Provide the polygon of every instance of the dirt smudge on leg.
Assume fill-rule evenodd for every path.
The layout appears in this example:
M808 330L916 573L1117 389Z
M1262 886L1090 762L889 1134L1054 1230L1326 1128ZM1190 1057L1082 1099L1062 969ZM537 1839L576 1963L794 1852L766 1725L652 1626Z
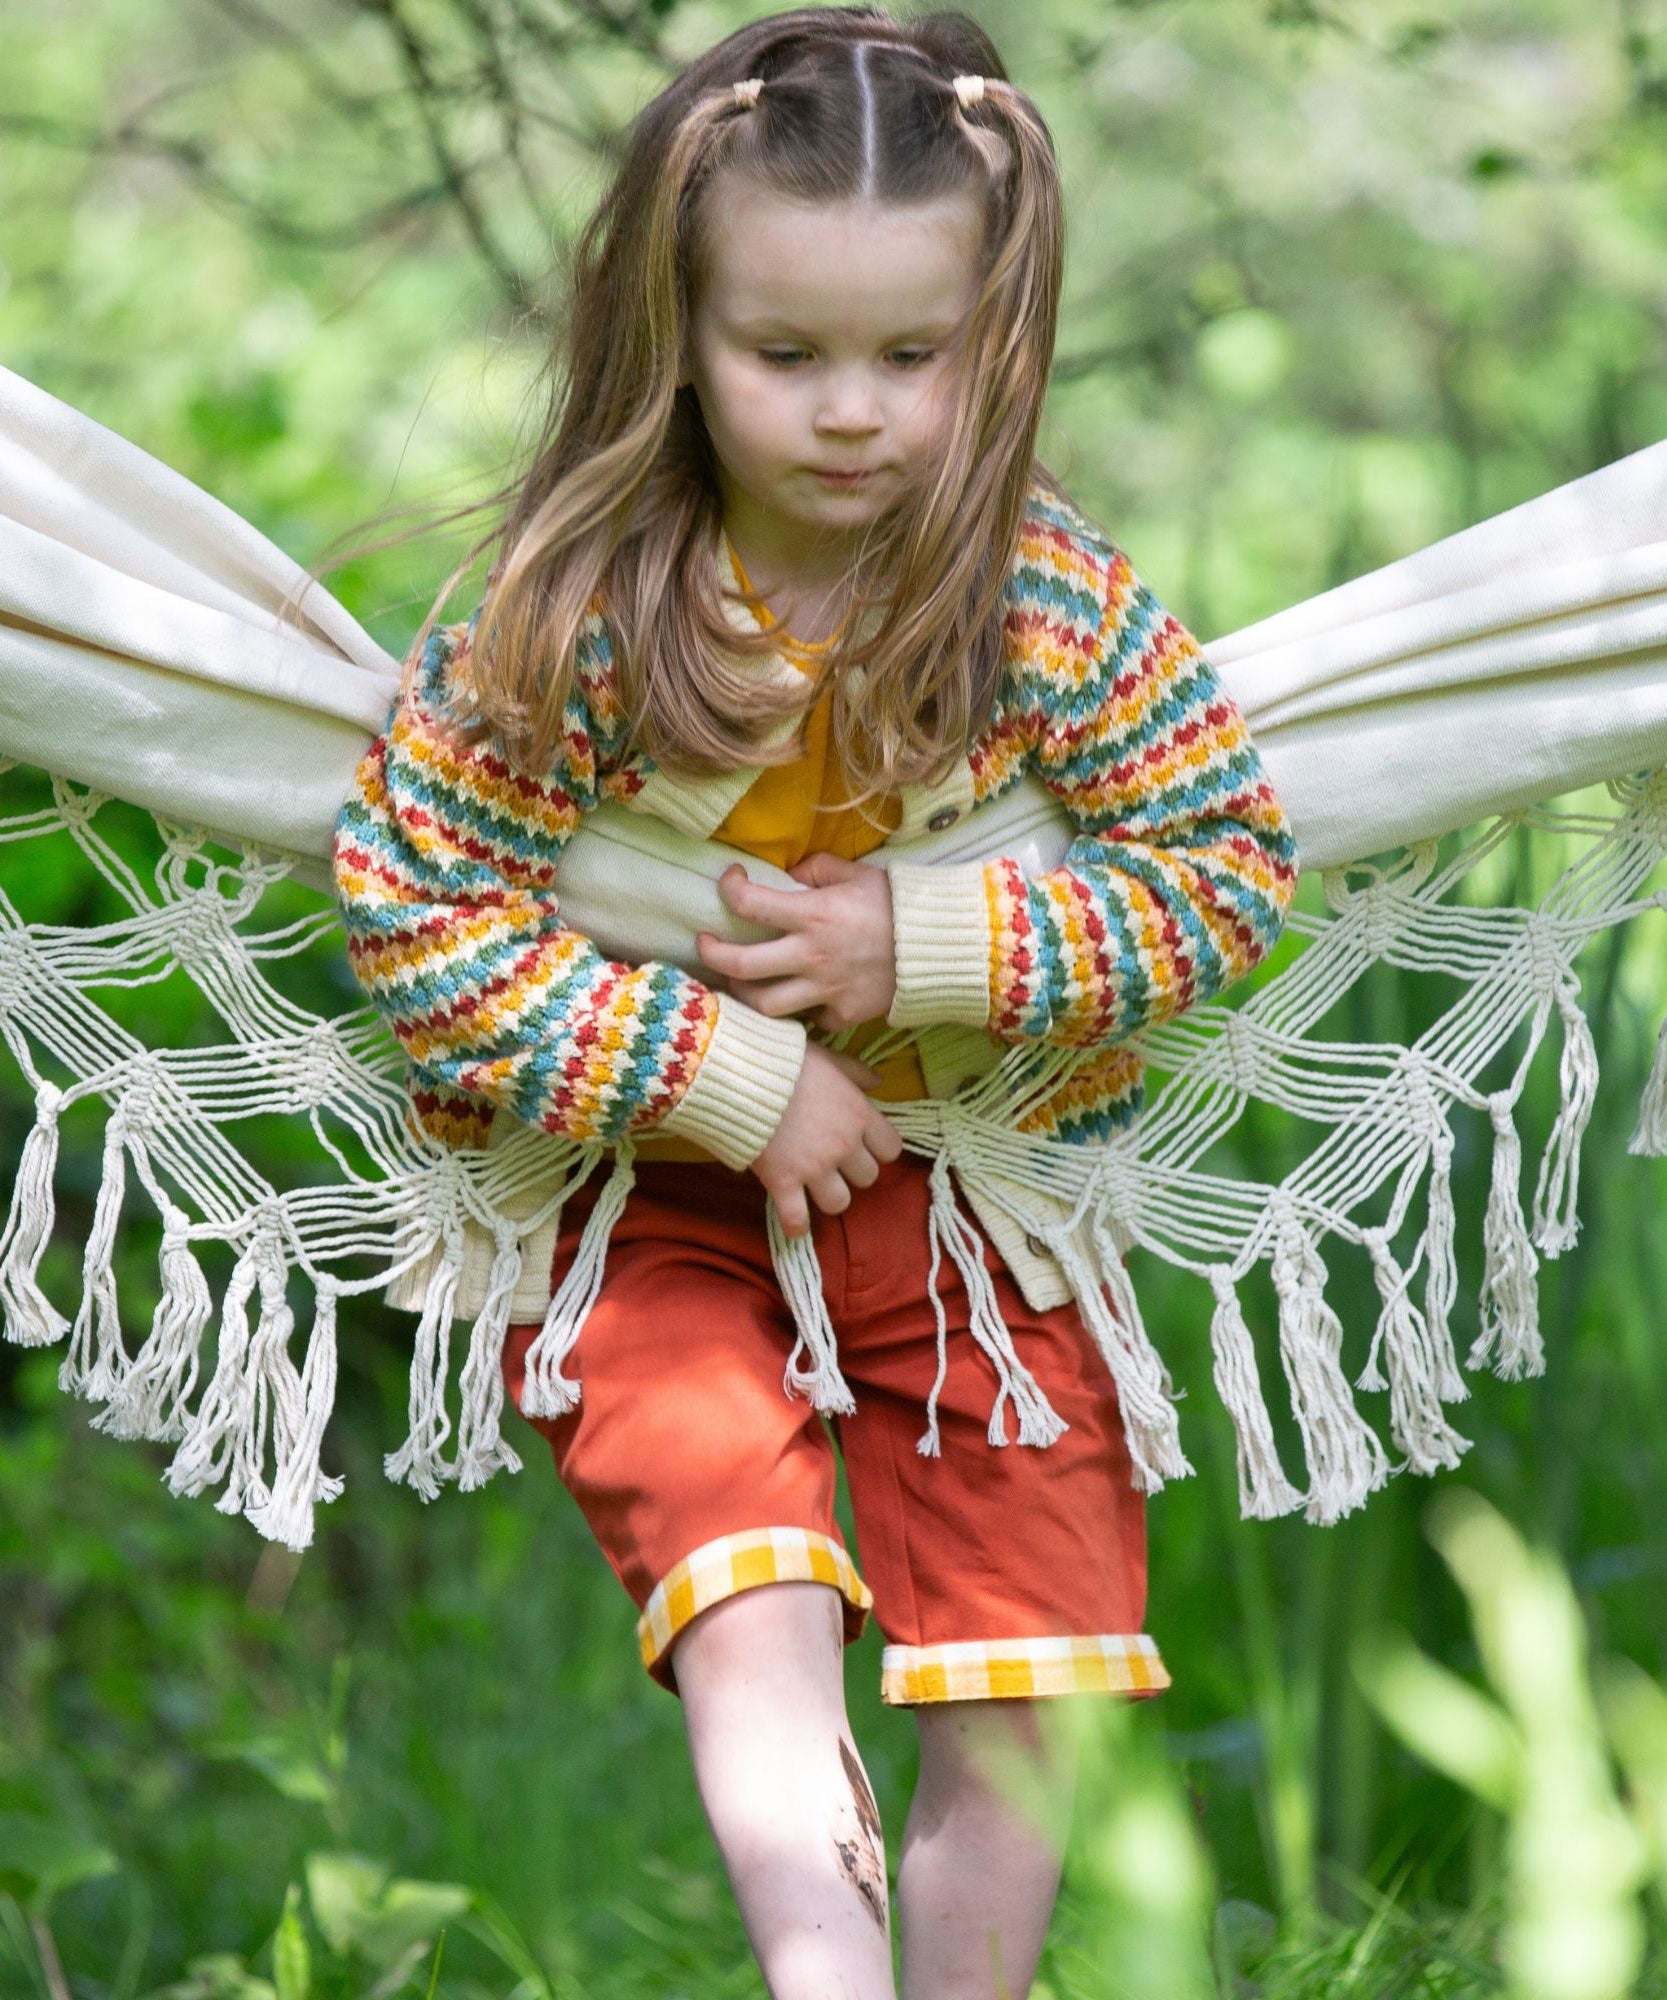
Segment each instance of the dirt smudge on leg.
M889 1914L883 1834L876 1800L854 1749L842 1738L839 1744L841 1762L849 1784L858 1825L859 1839L847 1840L835 1834L834 1843L841 1870L861 1896L884 1936L889 1934Z

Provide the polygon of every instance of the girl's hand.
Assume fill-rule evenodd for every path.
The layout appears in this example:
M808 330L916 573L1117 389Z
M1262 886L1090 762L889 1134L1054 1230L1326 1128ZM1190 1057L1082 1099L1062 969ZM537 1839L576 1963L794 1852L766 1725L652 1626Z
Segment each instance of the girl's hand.
M774 1199L784 1232L791 1238L810 1232L809 1200L825 1213L840 1213L851 1205L854 1188L873 1186L882 1165L899 1159L903 1149L902 1135L865 1092L879 1081L876 1071L852 1057L808 1043L800 1076L778 1127L749 1168Z
M764 1014L783 1016L817 1008L816 1025L834 1031L887 1015L895 998L895 942L890 880L884 868L816 852L787 871L807 888L798 892L777 890L751 881L742 865L734 864L717 879L721 895L735 913L780 930L781 937L749 944L723 940L703 931L696 943L704 963L725 975L727 990Z

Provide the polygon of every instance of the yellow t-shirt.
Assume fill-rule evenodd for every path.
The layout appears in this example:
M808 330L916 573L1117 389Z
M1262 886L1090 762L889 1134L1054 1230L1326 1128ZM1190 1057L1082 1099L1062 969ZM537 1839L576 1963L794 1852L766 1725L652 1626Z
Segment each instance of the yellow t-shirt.
M831 693L824 693L807 714L801 755L792 762L763 769L711 838L788 870L811 852L830 852L854 861L877 846L901 821L900 801L894 796L851 807L830 738ZM879 1065L880 1082L868 1093L878 1101L905 1101L927 1094L917 1056L911 1046ZM644 1134L635 1145L639 1159L707 1160L715 1157L693 1141L672 1135ZM784 631L778 639L783 657L809 674L832 639L803 643ZM887 1027L883 1016L859 1026L846 1046L854 1056ZM731 543L730 552L740 584L749 591L752 586ZM762 613L766 626L776 623L766 607ZM807 1020L813 1038L820 1032Z

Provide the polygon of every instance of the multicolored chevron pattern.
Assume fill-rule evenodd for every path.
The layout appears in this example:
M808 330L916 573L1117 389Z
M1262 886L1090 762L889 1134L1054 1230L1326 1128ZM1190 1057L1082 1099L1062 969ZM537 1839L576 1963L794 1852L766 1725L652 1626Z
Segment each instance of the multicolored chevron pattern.
M1127 1125L1142 1107L1142 1065L1125 1038L1218 994L1253 968L1278 938L1297 883L1296 841L1240 714L1189 631L1165 611L1119 549L1071 504L1035 484L1008 582L1009 668L991 722L967 753L980 803L1036 770L1080 829L1060 868L1030 876L1006 858L986 863L991 1035L1101 1052L1015 1125L1051 1138L1089 1143ZM455 746L444 719L466 678L474 619L436 629L385 730L364 757L335 832L335 876L353 970L413 1061L413 1102L426 1130L446 1144L481 1144L494 1103L563 1137L604 1142L650 1131L676 1102L697 1070L717 1017L714 991L675 965L615 962L561 922L553 886L560 847L601 798L630 798L654 766L644 755L621 763L622 715L601 604L587 627L559 754L541 780L525 778L489 749Z
M493 1104L565 1138L609 1142L652 1128L694 1075L717 1015L714 991L673 964L615 962L561 921L554 886L558 856L585 811L625 790L600 778L618 713L595 682L602 658L584 655L557 767L542 780L528 779L486 746L459 747L446 729L475 619L432 632L410 688L360 765L334 835L334 869L351 967L415 1064L412 1099L425 1130L443 1142L482 1144ZM471 1125L467 1101L479 1104L479 1119Z
M989 1030L1004 1041L1031 1039L1107 1052L1025 1125L1059 1137L1098 1136L1131 1117L1139 1102L1139 1066L1120 1045L1133 1032L1216 996L1254 967L1276 941L1295 891L1299 866L1291 828L1242 719L1192 635L1158 601L1121 552L1074 509L1034 495L1014 577L1017 600L1008 622L1023 668L1011 679L990 735L972 753L976 795L982 803L1033 769L1064 804L1080 831L1057 870L1029 877L1011 860L992 860L984 871L991 934Z

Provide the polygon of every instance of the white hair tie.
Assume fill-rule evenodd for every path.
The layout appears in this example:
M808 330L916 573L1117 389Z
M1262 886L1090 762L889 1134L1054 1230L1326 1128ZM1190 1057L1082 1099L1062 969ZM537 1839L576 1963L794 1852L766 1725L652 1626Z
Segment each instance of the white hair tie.
M736 103L741 106L749 108L755 106L765 80L761 77L754 77L732 84L732 93Z
M985 78L980 74L963 74L953 78L953 85L963 111L983 100L985 91Z

